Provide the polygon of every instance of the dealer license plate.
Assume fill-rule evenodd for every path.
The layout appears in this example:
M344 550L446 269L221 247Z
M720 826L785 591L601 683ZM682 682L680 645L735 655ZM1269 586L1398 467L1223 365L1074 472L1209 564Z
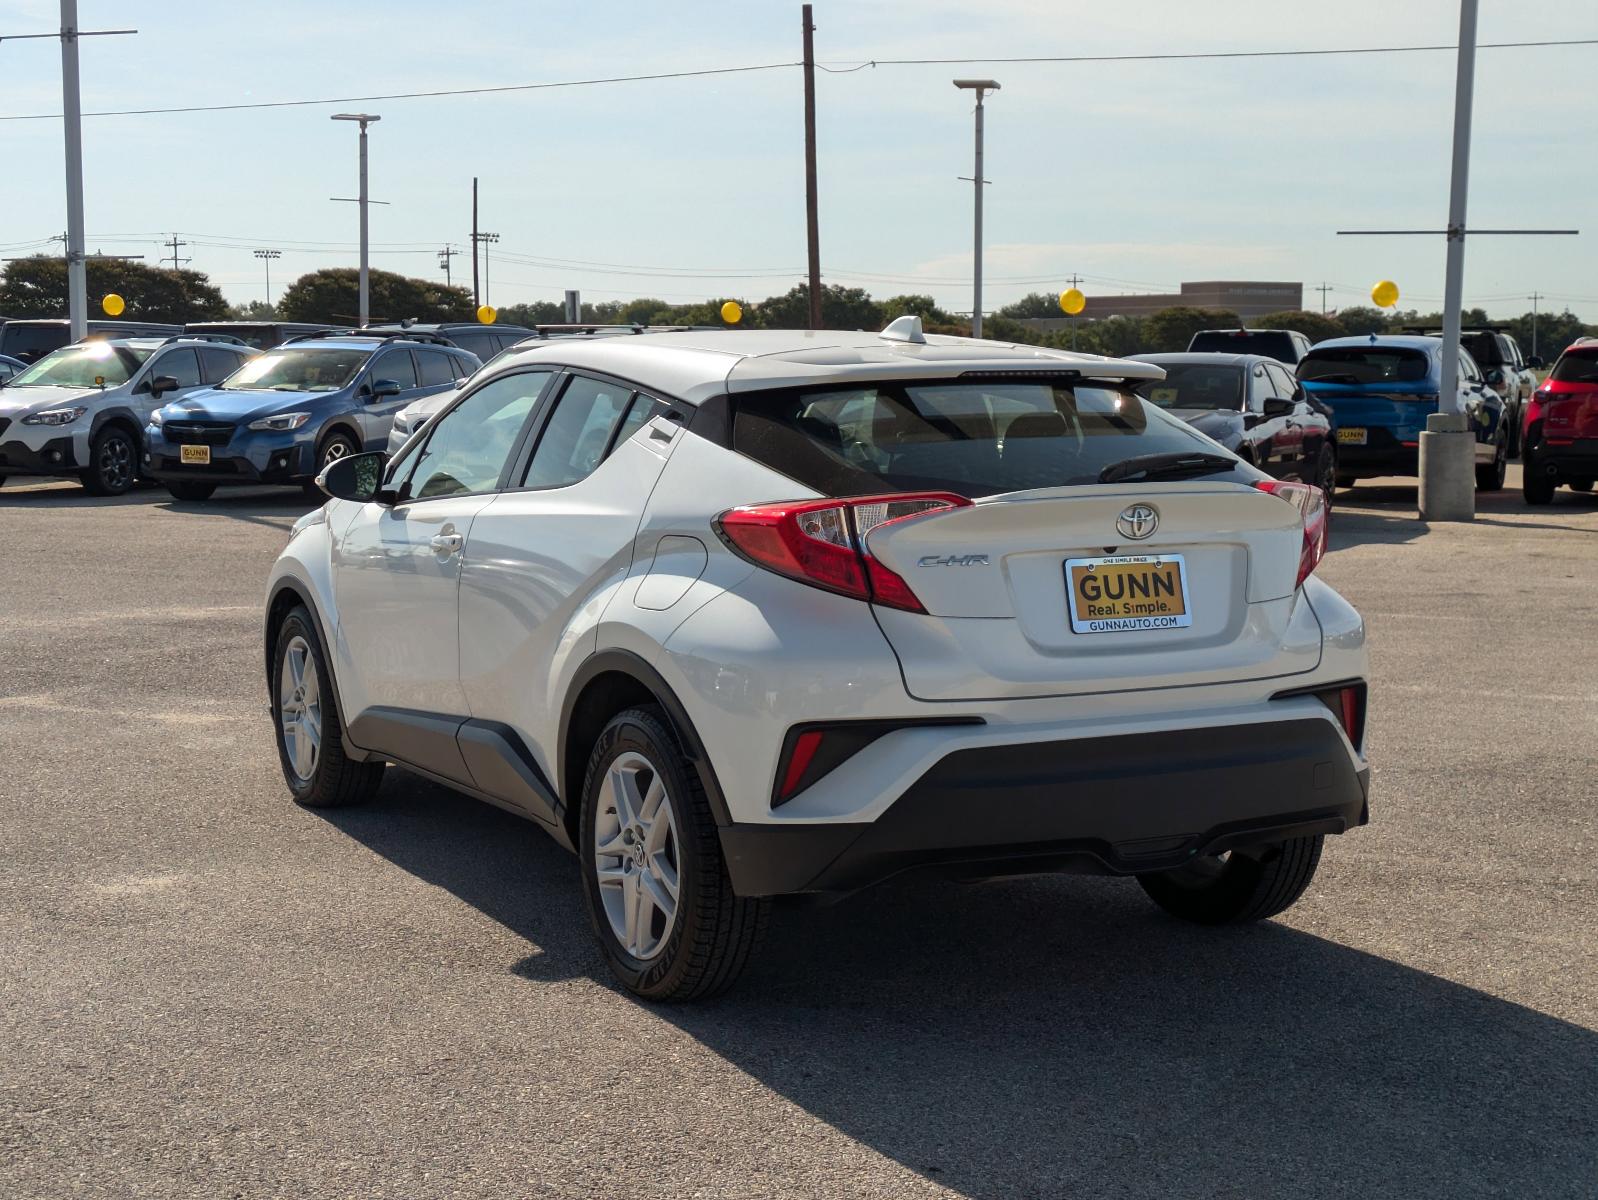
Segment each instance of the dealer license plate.
M1367 441L1367 430L1362 427L1349 427L1337 429L1337 443L1348 445L1365 445Z
M1184 556L1172 555L1103 557L1066 560L1064 565L1071 625L1075 633L1093 633L1185 628L1193 624L1187 603L1187 585Z
M184 464L203 465L209 465L211 461L211 448L206 445L186 445L180 445L180 462Z

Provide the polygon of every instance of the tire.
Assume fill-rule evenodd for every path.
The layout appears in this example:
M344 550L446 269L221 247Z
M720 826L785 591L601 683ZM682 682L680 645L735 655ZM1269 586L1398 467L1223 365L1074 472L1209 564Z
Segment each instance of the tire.
M315 481L315 476L320 474L331 462L343 457L360 452L360 448L347 433L340 431L329 434L318 446L313 478L304 484L306 495L312 498L324 498Z
M187 502L199 502L210 498L218 486L214 483L195 481L168 481L164 486L175 500Z
M1507 472L1507 434L1501 431L1495 443L1494 457L1491 463L1476 466L1476 490L1489 492L1502 490Z
M135 438L122 428L113 425L106 428L93 440L90 451L90 465L79 474L84 488L91 496L117 496L125 494L135 486L138 476L138 446Z
M1536 506L1544 506L1552 504L1556 485L1555 479L1543 473L1533 452L1533 443L1528 442L1523 449L1522 468L1522 492L1525 503Z
M1355 476L1346 474L1339 474L1336 478L1336 487L1347 489L1354 487L1357 481Z
M743 970L763 934L771 901L735 896L723 861L717 831L699 775L684 753L680 739L663 710L652 706L629 709L609 721L591 752L583 789L579 849L584 895L594 932L612 972L627 990L648 1000L675 1002L702 999L728 988ZM675 900L669 885L675 875Z
M363 803L377 793L386 765L383 761L359 763L344 755L342 721L336 694L313 618L303 606L297 606L284 617L274 639L269 689L276 741L284 777L296 803L309 808L340 807ZM290 724L303 731L306 716L314 712L320 730L311 743L301 739L297 729L290 746ZM284 711L287 706L293 719L286 725Z
M1523 418L1523 411L1517 410L1509 426L1509 433L1508 456L1515 459L1521 455L1522 450L1520 430Z
M1594 480L1590 479L1581 479L1568 482L1567 485L1572 491L1583 493L1590 492L1594 486Z
M1333 506L1334 494L1339 482L1336 467L1335 455L1330 445L1323 445L1317 459L1312 478L1314 483L1322 490L1326 508L1329 513Z
M1323 835L1289 839L1270 846L1233 851L1224 857L1205 857L1170 871L1136 877L1150 898L1170 915L1199 924L1218 925L1265 920L1284 911L1298 900L1313 879L1322 851Z

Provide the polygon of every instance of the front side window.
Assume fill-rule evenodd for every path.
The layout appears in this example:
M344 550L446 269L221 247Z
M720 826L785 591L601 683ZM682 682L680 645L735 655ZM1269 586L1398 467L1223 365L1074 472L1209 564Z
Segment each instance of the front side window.
M153 351L126 347L113 347L102 341L65 347L48 354L17 375L8 387L38 387L57 386L75 388L114 387L126 383Z
M1048 487L1095 483L1106 466L1144 455L1213 453L1214 444L1135 394L1110 383L1005 382L940 384L897 383L814 391L788 389L737 397L733 428L734 449L828 496L843 496L900 491L943 490L974 497ZM1238 402L1242 380L1234 374L1231 395Z
M425 444L412 460L414 464L402 489L403 499L420 500L494 490L515 447L528 417L550 377L549 371L533 371L498 377L462 399L453 409L434 419Z
M222 385L225 390L336 392L349 385L370 356L370 351L338 348L292 348L273 351L249 360Z
M1232 365L1165 363L1166 379L1159 381L1140 381L1135 389L1138 394L1163 409L1241 410L1244 374L1242 368Z
M151 378L166 376L172 378L179 388L196 386L201 382L198 359L193 348L182 347L164 352L153 364L151 370Z
M630 387L580 376L572 379L563 392L542 432L523 483L528 488L564 487L580 481L593 471L604 458L618 423L632 401L633 393Z
M1430 372L1430 357L1423 351L1413 348L1377 345L1368 347L1352 346L1315 349L1298 365L1298 378L1303 382L1362 386L1374 384L1426 381Z

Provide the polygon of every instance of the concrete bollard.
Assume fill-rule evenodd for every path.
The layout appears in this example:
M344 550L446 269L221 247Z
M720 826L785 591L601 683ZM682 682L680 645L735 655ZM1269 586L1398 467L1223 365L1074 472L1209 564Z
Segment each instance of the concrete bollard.
M1470 521L1474 520L1475 466L1475 438L1464 415L1436 413L1429 416L1426 429L1419 437L1419 517L1426 521Z

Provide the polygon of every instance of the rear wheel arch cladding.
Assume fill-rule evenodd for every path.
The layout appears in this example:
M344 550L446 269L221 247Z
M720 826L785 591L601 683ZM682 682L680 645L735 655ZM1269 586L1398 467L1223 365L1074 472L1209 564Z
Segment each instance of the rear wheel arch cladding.
M640 657L624 651L601 651L581 667L572 682L569 701L563 705L558 743L561 755L557 771L561 819L575 847L579 845L582 796L589 758L601 732L612 718L627 709L642 706L656 706L663 710L685 756L696 766L718 826L729 823L727 805L703 745L684 708L666 681Z

